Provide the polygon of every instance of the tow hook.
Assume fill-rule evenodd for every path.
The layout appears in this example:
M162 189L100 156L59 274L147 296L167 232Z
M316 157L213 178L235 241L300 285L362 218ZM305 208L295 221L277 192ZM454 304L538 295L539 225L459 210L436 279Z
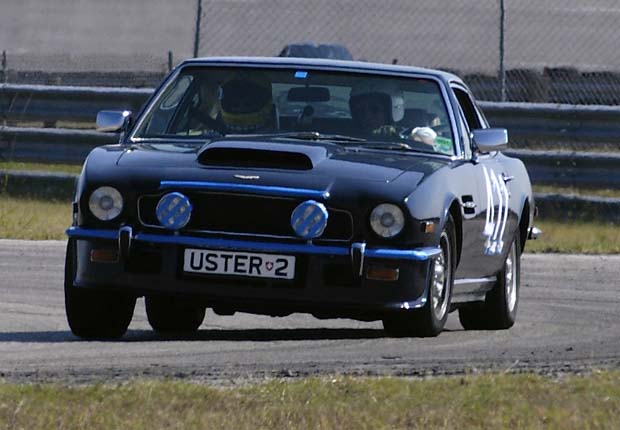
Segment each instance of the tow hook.
M350 253L353 270L355 275L360 277L363 275L364 261L366 243L363 242L361 243L356 242L351 245Z
M133 231L131 226L123 226L119 229L118 242L119 250L118 248L119 256L121 261L127 261L129 258L131 250L133 235Z

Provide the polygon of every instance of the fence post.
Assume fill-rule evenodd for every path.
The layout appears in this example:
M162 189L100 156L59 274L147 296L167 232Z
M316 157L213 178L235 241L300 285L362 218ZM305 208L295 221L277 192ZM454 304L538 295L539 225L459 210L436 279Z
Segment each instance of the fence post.
M198 57L200 41L201 22L202 8L202 0L197 0L196 26L195 29L194 47L193 56L194 58Z
M506 99L506 82L505 59L505 5L504 0L500 0L500 22L499 49L499 68L501 91L501 96L500 100L505 103Z
M8 77L7 62L6 50L2 50L2 58L1 62L2 68L2 75L0 81L0 82L5 83L9 82L8 81Z
M168 72L170 72L172 70L173 66L173 55L172 51L168 51Z
M2 75L0 77L0 82L5 84L8 82L8 78L6 50L2 51L1 67L1 71ZM3 89L0 89L0 110L1 108L0 115L1 119L0 126L4 127L7 123L6 119L6 115L4 103L4 98ZM0 159L4 159L1 154L0 155Z

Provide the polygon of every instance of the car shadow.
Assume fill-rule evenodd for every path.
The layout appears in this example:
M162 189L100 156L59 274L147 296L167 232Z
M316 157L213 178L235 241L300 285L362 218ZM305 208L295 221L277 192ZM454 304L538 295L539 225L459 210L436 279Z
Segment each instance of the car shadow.
M191 334L177 333L167 333L163 334L148 330L130 330L121 338L109 342L122 342L129 343L133 342L168 341L220 341L243 342L300 341L372 339L388 337L382 329L340 329L336 328L306 329L203 329ZM32 343L53 343L76 342L84 341L67 330L61 331L4 332L0 332L0 343L7 342Z
M214 341L247 342L298 341L345 340L390 338L399 338L388 335L383 329L324 328L298 328L296 329L203 329L191 334L181 333L158 333L151 330L129 330L121 339L105 340L93 340L97 341L128 343L141 342L182 341ZM0 343L8 342L27 343L52 343L83 342L88 341L75 336L70 330L60 331L4 332L0 332ZM446 328L443 333L463 331Z
M201 330L191 335L177 334L173 333L167 334L162 334L148 331L142 332L146 335L142 338L148 337L154 340L182 340L205 341L243 341L258 342L281 341L336 340L371 339L386 337L385 332L381 329L344 329L332 328L310 329L299 328L297 329L231 329Z

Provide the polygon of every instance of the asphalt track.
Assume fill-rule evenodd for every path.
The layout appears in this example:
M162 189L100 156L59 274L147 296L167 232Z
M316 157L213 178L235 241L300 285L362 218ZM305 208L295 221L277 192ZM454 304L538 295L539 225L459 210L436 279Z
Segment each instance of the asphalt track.
M208 311L205 321L197 335L190 337L161 337L150 330L140 300L128 334L118 342L85 342L71 335L65 319L63 297L64 241L36 242L0 240L0 380L23 382L53 381L67 383L106 381L119 382L135 377L165 377L228 384L273 378L342 374L419 376L468 373L488 370L517 372L532 371L547 374L588 371L594 368L620 368L620 256L524 255L522 262L522 287L518 322L510 331L463 331L455 314L451 314L446 331L434 339L400 339L386 337L379 323L363 323L347 320L318 320L302 314L278 319L239 313L231 317L219 317Z

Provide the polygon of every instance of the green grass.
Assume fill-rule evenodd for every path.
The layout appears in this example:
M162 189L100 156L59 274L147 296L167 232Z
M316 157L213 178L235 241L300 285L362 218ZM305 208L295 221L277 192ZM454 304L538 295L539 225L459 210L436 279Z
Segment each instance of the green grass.
M591 187L577 187L565 186L565 187L545 185L534 185L532 190L536 193L549 193L567 195L590 196L620 198L620 189L610 189Z
M276 381L237 388L216 388L203 385L166 381L135 381L120 385L69 386L0 384L0 428L47 429L207 429L496 429L615 429L620 411L620 372L597 372L587 376L576 376L554 379L533 375L488 375L461 377L445 377L426 380L347 378L308 379L291 382Z
M65 239L65 230L71 223L71 201L50 201L10 197L0 194L0 238L41 240L46 239ZM552 221L537 220L535 224L543 230L543 235L539 240L527 242L526 252L551 252L574 253L605 254L620 253L620 225L579 222L569 224Z
M0 194L0 238L37 240L60 239L66 239L64 232L71 224L71 201L49 201L10 197Z
M82 165L62 164L33 163L6 161L0 161L0 170L12 170L35 171L80 174L82 167Z
M583 222L577 222L569 224L551 221L536 220L535 225L543 230L543 236L537 240L527 242L526 247L526 252L550 252L573 253L602 254L615 254L620 253L620 225L614 224L602 224Z

